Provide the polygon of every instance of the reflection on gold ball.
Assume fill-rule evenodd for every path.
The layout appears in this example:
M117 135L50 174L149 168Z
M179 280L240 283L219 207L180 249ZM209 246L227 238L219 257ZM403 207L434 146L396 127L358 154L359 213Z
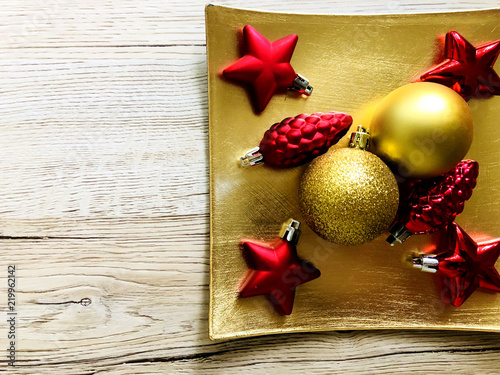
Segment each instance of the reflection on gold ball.
M370 125L370 130L372 137L372 145L371 150L391 165L395 167L394 171L404 177L427 178L434 177L447 172L461 160L469 150L473 136L473 119L469 107L459 94L445 86L436 83L424 82L418 82L405 85L393 91L382 100L376 109Z
M371 241L387 230L394 218L398 208L399 195L397 183L393 174L383 161L370 152L354 148L344 148L331 151L315 159L306 170L300 182L299 195L300 208L308 225L321 237L331 242L344 245L358 245Z

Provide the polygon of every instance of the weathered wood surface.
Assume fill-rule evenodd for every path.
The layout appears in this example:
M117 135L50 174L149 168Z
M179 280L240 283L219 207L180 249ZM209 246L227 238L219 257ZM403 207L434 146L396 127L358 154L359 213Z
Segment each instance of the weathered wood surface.
M6 0L0 9L0 176L0 272L6 276L8 264L16 264L18 280L18 326L17 369L8 368L6 354L0 358L0 373L88 374L215 373L401 373L416 372L499 373L500 335L487 333L399 331L297 334L213 343L208 338L208 140L207 96L203 0L147 1ZM425 1L274 1L252 1L251 9L331 13L386 13L481 9L500 6L498 1L452 1L444 3ZM6 278L0 289L2 321L6 321ZM0 325L0 348L7 348L7 329ZM250 7L244 0L216 2L223 5Z

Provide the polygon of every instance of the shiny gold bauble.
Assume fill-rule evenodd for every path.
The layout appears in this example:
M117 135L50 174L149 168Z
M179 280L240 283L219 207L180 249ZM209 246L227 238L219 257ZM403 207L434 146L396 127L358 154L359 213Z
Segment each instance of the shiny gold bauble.
M397 183L393 174L383 161L370 152L356 148L344 148L331 151L315 159L306 170L301 179L299 191L299 198L300 208L308 225L321 237L331 242L344 245L358 245L371 241L387 230L394 218L398 208L399 195Z
M419 178L431 178L447 172L451 169L463 158L470 148L473 136L473 119L469 107L462 97L451 89L440 84L427 82L418 82L405 85L395 90L385 97L376 108L370 124L370 131L372 138L372 145L370 149L388 163L395 172L404 177Z

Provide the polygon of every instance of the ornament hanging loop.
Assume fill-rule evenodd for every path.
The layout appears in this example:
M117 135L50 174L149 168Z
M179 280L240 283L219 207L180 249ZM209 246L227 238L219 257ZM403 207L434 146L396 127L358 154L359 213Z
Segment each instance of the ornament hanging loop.
M413 267L419 269L424 272L432 273L436 273L439 267L439 261L435 255L420 255L419 257L415 257L412 259Z
M312 95L313 87L309 85L309 80L301 75L297 73L294 79L293 84L291 88L292 89L298 92L307 96L308 96Z
M253 166L258 165L264 163L264 159L262 154L260 151L260 147L256 147L246 152L245 155L240 158L241 165L244 167Z
M356 132L352 132L350 140L349 147L354 148L358 148L364 150L368 149L368 148L370 144L370 137L369 130L363 126L359 125Z
M299 228L301 223L298 221L291 218L286 222L284 223L280 232L280 238L291 243L296 245L298 242L301 232Z

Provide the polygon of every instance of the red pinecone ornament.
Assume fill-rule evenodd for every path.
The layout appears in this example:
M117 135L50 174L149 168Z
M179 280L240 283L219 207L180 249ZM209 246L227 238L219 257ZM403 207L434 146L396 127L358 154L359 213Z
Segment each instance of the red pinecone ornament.
M471 197L478 176L479 168L478 163L474 160L463 160L453 169L447 173L434 179L415 181L407 198L402 201L396 224L390 229L391 235L387 240L392 245L396 242L403 242L413 234L428 234L444 228L450 224L463 210L465 202Z
M305 114L287 118L282 121L271 126L265 133L259 147L251 150L241 159L243 166L256 165L264 162L273 167L280 168L294 167L307 162L324 153L333 145L337 143L349 130L353 120L349 114L331 111L327 113L318 112L311 115Z

